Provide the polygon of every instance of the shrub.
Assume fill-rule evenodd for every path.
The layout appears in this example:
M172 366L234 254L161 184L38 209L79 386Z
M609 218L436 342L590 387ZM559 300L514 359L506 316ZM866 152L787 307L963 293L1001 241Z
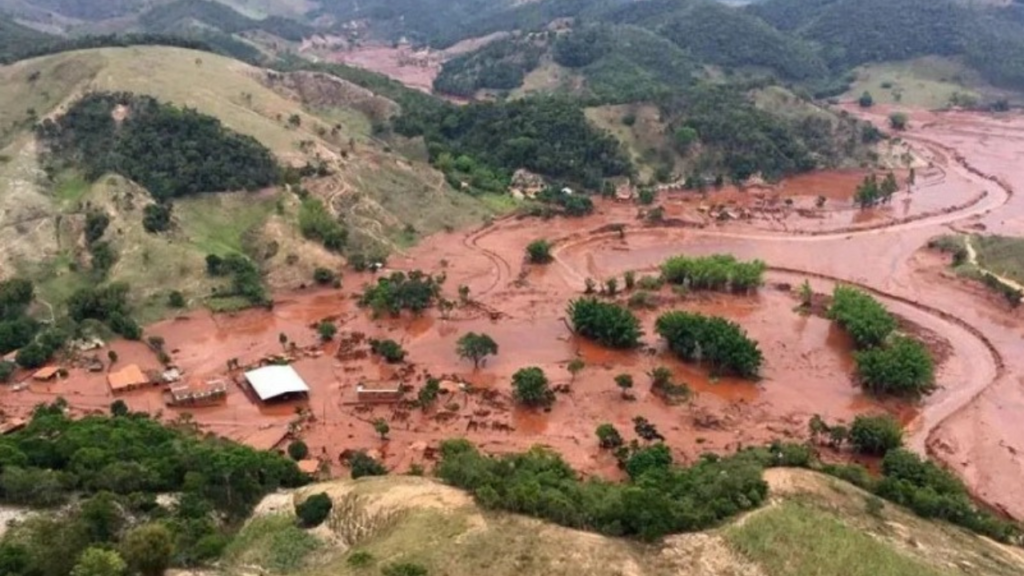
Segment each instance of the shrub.
M747 261L740 261L731 255L717 254L712 256L691 258L683 256L674 257L667 260L662 264L662 277L666 282L684 286L691 290L701 290L745 292L763 285L763 276L767 267L765 263L759 260Z
M333 339L337 332L337 327L332 321L323 321L317 326L317 331L322 341L326 342Z
M396 563L384 566L381 570L382 576L427 576L429 572L424 566L414 563Z
M307 457L309 452L308 447L302 440L294 440L288 445L287 450L289 457L296 461L302 460Z
M905 113L899 112L895 112L889 115L889 123L891 128L898 131L904 130L908 127L909 117Z
M325 493L322 492L308 497L302 502L296 505L295 509L300 525L305 528L311 528L319 525L325 521L329 515L333 507L333 503L330 497Z
M899 422L889 415L880 415L878 416L856 416L849 432L849 440L854 449L863 454L879 456L885 455L888 451L902 446L903 433Z
M923 344L905 337L898 337L884 347L871 349L854 353L858 380L863 388L874 394L889 394L899 396L918 396L932 392L935 388L933 359Z
M329 269L321 267L316 267L313 273L313 280L320 285L331 285L337 278L336 274Z
M627 309L612 303L602 302L593 298L583 298L571 301L566 311L575 332L580 335L594 340L603 345L614 348L624 349L636 347L639 343L642 333L639 319Z
M168 293L168 305L173 308L184 308L186 305L186 300L182 292L175 290Z
M551 389L547 377L539 367L529 367L518 370L512 377L513 391L513 396L516 401L527 406L550 406L554 401L554 393Z
M896 327L896 320L875 298L860 290L852 287L837 285L833 292L833 299L828 311L829 318L835 321L850 334L858 348L867 348L881 346Z
M668 471L673 462L672 454L665 443L659 443L636 450L632 454L627 460L625 464L625 469L631 479L635 481L642 477L643 475L653 471L660 472Z
M660 316L656 322L656 332L665 339L671 351L686 361L708 362L713 374L731 373L744 378L754 378L758 375L763 359L757 343L749 338L740 326L726 319L679 311L674 311Z
M407 353L398 343L390 339L381 340L371 339L370 341L371 351L385 359L386 363L399 363L403 361Z
M623 372L622 374L616 375L614 379L616 386L620 388L621 393L624 398L628 395L629 391L633 387L634 383L632 376Z
M538 239L530 243L526 248L527 255L530 262L536 264L546 264L552 262L551 247L551 243L543 239Z
M16 364L12 362L6 361L0 361L0 383L6 383L10 380L14 373L16 369Z
M147 205L143 210L143 226L146 231L154 234L168 230L171 226L172 206L170 203L156 203Z
M352 478L355 479L366 476L379 476L386 475L388 471L382 464L361 450L351 455L348 461Z
M599 442L599 446L603 449L614 449L623 445L623 438L617 429L611 424L606 423L598 426L595 432Z
M34 369L39 368L48 362L53 353L37 342L33 342L17 351L15 358L17 365L27 369Z

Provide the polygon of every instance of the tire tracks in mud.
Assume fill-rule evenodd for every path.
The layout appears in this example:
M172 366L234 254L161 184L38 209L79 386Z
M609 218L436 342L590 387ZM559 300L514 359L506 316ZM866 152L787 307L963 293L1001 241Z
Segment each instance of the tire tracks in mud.
M494 280L488 287L481 291L477 292L476 296L483 296L489 294L500 285L503 281L507 282L512 276L512 269L510 263L504 258L495 252L479 245L479 241L483 238L493 233L498 222L480 229L463 238L461 243L471 251L479 254L486 258L492 265ZM508 218L498 221L503 222Z

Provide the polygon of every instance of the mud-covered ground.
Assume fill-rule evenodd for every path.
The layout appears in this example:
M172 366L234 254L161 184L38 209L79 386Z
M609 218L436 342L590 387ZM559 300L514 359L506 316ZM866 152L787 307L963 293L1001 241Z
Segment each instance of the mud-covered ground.
M448 320L432 310L421 317L375 320L354 301L371 274L345 274L342 290L318 289L278 295L274 309L220 317L199 311L149 327L148 333L165 337L167 349L192 382L226 377L229 358L246 365L282 351L280 333L300 348L294 366L312 388L308 401L262 407L233 384L223 405L185 410L164 409L159 389L142 390L121 395L132 407L175 419L186 413L208 430L265 448L280 440L302 407L308 411L298 434L339 471L338 456L346 450L370 449L399 471L424 460L439 440L462 435L492 451L519 450L538 443L553 447L584 472L618 475L612 458L598 449L594 428L608 421L632 438L632 417L643 416L657 425L680 460L778 438L803 438L811 414L847 421L862 412L889 411L906 423L914 449L926 451L960 473L980 497L1018 518L1024 518L1024 494L1014 489L1024 471L1024 393L1021 314L976 286L950 276L944 256L923 249L929 238L949 232L950 226L1014 235L1024 229L1024 200L1013 191L1024 187L1024 117L919 113L903 137L914 149L917 180L912 189L902 188L890 205L865 213L854 209L851 196L862 172L821 173L797 178L772 188L663 193L664 220L649 224L635 204L598 201L595 215L575 220L505 219L480 229L435 235L389 262L389 269L446 273L445 296L457 301L457 286L468 285L473 304L457 307ZM563 320L566 303L582 292L586 277L600 281L633 270L650 272L669 255L720 253L765 260L771 266L766 285L756 295L678 295L666 287L658 293L658 308L639 312L646 326L645 348L634 352L612 352L573 337ZM819 316L799 314L792 289L807 278L817 292L828 293L836 281L853 283L873 292L928 342L940 362L937 392L919 404L876 401L853 386L851 349L847 337ZM653 319L671 309L695 310L733 318L759 341L766 358L762 379L756 383L710 378L704 370L669 357L653 333ZM24 414L37 403L63 394L76 410L105 410L113 399L103 376L74 368L68 380L3 388L0 399L7 414ZM428 373L470 385L471 393L453 385L429 411L352 405L359 381L403 381L419 389ZM518 409L510 401L510 376L521 367L536 365L562 390L550 413ZM468 330L490 334L499 344L499 353L478 370L456 356L455 341ZM647 372L664 365L696 393L688 402L670 403L651 393ZM368 354L367 338L395 338L409 351L407 366L385 366ZM541 236L556 242L555 261L543 267L523 263L524 245ZM140 343L115 343L122 365L132 362L156 369L156 358ZM339 323L339 338L321 349L312 326L326 318ZM635 377L634 400L623 400L612 379L621 372ZM377 439L371 423L378 418L390 420L390 440ZM573 379L565 367L579 355L586 368ZM887 110L871 110L881 124Z

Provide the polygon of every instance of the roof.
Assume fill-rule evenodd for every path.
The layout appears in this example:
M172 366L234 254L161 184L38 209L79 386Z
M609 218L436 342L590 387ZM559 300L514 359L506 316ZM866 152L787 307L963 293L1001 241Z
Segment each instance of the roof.
M107 377L111 389L115 391L128 389L144 385L149 384L150 380L137 365L131 364L116 372L109 373Z
M297 462L297 466L300 471L306 474L312 475L317 473L319 469L320 465L319 460L311 459L305 459Z
M292 393L309 393L309 387L291 366L279 365L271 365L262 367L245 373L245 378L261 400L266 400Z
M48 366L38 370L38 371L33 374L33 378L37 380L48 380L54 377L58 372L59 368L55 366Z

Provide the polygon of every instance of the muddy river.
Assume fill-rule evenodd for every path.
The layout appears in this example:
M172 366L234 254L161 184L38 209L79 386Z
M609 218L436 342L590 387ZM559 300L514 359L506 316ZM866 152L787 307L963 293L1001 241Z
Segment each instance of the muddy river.
M398 472L422 462L439 440L463 435L490 451L520 450L536 444L551 446L583 472L617 476L612 457L598 449L594 428L608 421L632 438L632 418L642 415L657 426L681 461L693 460L705 451L727 451L776 438L804 439L810 416L849 421L859 413L889 411L906 423L913 449L927 452L961 474L980 498L1018 518L1024 518L1024 493L1014 489L1024 473L1024 324L1020 314L977 287L950 277L944 257L923 249L929 238L960 228L1018 235L1024 230L1024 199L1013 191L1024 190L1024 117L953 113L918 113L904 137L913 152L917 179L911 188L903 186L889 205L864 214L853 206L853 192L863 172L819 173L758 189L662 193L665 220L647 224L634 204L598 201L596 214L578 220L505 219L474 231L437 234L389 262L390 269L445 272L445 296L456 301L457 286L468 285L474 305L458 306L446 320L433 310L421 317L375 320L354 301L372 275L346 273L343 290L318 289L278 295L274 309L217 317L201 310L148 327L148 334L161 336L190 383L238 376L226 367L232 358L244 365L283 351L280 334L299 348L294 366L312 389L308 401L262 406L234 383L222 405L184 410L164 407L160 390L146 389L120 395L130 406L172 419L186 415L206 429L263 448L276 445L304 410L299 435L339 472L338 455L349 449L370 449ZM586 277L601 280L631 271L651 271L669 255L717 253L764 259L770 267L766 285L754 296L677 294L663 288L657 309L640 312L645 326L645 348L632 352L611 352L574 337L564 324L565 305L582 291ZM837 281L857 284L874 293L931 345L939 359L938 392L918 404L875 400L854 387L849 339L819 316L799 314L792 289L807 278L817 292L828 292ZM761 381L755 383L710 378L705 371L668 356L652 332L655 316L672 309L694 310L735 319L759 342L766 360ZM63 394L77 411L105 410L113 399L103 374L74 369L67 380L3 388L0 399L7 415L25 414L35 404ZM452 384L429 411L354 403L359 382L403 381L418 389L429 374L472 386L471 394ZM510 398L510 375L524 366L540 366L562 391L548 413L515 408ZM455 341L467 331L486 332L499 343L499 354L478 369L456 356ZM670 403L650 391L649 371L663 365L694 392L689 401ZM388 367L368 354L365 338L393 338L409 351L407 367ZM524 245L541 236L556 241L555 262L541 268L523 263ZM157 369L156 358L142 344L118 342L119 363ZM339 323L336 341L320 347L313 326L324 318ZM613 377L624 372L634 377L633 400L623 399ZM390 439L378 439L371 424L377 417L390 420ZM566 365L578 356L586 365L574 378ZM881 124L888 112L880 108L870 113ZM610 231L609 224L622 224L625 233Z

